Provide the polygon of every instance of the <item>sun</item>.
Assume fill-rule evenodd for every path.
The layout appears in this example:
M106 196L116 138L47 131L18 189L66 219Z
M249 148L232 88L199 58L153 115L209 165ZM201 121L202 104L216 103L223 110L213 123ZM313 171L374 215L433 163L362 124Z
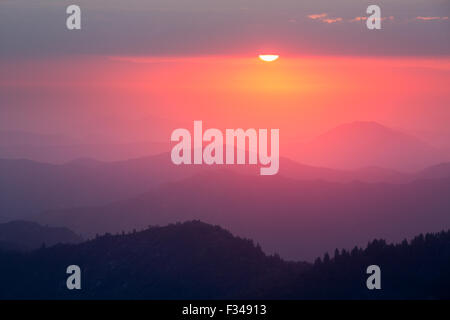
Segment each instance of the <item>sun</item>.
M265 55L259 55L259 59L261 59L263 61L267 62L271 62L277 60L279 57L279 55L267 54L263 54Z

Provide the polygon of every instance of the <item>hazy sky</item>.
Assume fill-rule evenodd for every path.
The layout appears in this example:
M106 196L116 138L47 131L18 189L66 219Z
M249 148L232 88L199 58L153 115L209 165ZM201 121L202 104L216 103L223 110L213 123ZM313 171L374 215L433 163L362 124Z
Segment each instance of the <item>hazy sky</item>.
M206 126L255 127L270 126L280 128L286 138L309 137L345 122L360 120L377 121L387 125L425 133L448 141L450 64L450 1L436 0L423 1L409 0L379 1L343 0L317 0L313 1L287 0L267 1L207 0L167 0L155 1L133 0L75 0L68 1L46 0L1 0L0 8L0 129L120 137L127 140L144 139L167 140L167 132L153 135L162 128L204 119ZM381 30L368 30L363 19L368 4L379 4L383 18ZM66 6L77 3L82 9L82 31L66 30ZM280 53L281 59L273 64L265 64L257 59L258 53Z
M339 54L362 55L448 55L450 51L449 30L450 0L397 0L393 1L337 0L316 0L312 1L290 0L139 0L78 0L74 1L50 0L2 0L0 4L0 57L5 58L31 57L72 54L157 55L242 54L264 50L274 50L290 54L309 54L332 55ZM367 16L366 9L369 4L379 4L383 18L382 30L374 32L367 29L363 20L355 21L357 17ZM68 32L65 28L65 7L70 4L78 4L82 10L82 32Z

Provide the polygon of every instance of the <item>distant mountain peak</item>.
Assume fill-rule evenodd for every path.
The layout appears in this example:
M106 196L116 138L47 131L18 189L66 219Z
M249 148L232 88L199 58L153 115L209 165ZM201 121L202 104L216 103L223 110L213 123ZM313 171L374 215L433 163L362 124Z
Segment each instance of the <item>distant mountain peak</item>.
M390 138L401 137L405 138L406 137L419 140L419 139L413 136L408 135L400 131L391 128L374 121L353 121L355 122L346 123L339 125L318 137L324 136L340 134L345 134L356 135L356 134L360 137L367 138L367 135L378 135L378 137L386 137Z
M373 121L354 121L352 122L344 123L336 127L336 128L343 127L357 127L374 128L385 129L389 129L388 127L377 122Z
M299 153L299 160L304 163L312 165L343 169L357 169L365 167L380 167L405 171L418 170L442 161L443 153L414 136L372 121L356 121L350 123L346 123L338 126L317 137L304 146Z

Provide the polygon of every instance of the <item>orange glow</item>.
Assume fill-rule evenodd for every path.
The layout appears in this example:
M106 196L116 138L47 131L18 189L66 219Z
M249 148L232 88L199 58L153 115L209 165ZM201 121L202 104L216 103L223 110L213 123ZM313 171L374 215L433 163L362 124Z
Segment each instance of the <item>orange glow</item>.
M279 57L279 55L259 55L259 58L263 61L267 62L271 62L277 60Z
M185 57L117 56L93 56L75 61L62 60L26 61L14 66L0 64L0 89L15 90L19 89L47 93L48 113L54 117L67 118L66 109L56 107L63 98L79 106L71 115L89 128L98 127L97 120L84 124L87 119L118 119L117 123L129 119L141 123L140 133L133 123L120 133L120 137L131 141L143 137L154 140L166 134L150 135L151 129L147 124L147 117L167 119L173 126L166 125L168 136L174 127L186 127L199 118L208 126L221 129L230 128L279 128L282 135L280 142L281 155L294 157L302 151L300 143L342 123L368 120L400 127L413 127L424 123L425 116L430 126L444 128L448 127L447 105L450 58L429 58L399 57L391 58L315 56L290 56L286 52L281 60L261 66L263 60L252 55L238 56L193 56ZM110 126L112 135L117 131L115 122ZM30 95L24 97L32 105L33 101ZM424 112L429 108L433 108L433 112Z

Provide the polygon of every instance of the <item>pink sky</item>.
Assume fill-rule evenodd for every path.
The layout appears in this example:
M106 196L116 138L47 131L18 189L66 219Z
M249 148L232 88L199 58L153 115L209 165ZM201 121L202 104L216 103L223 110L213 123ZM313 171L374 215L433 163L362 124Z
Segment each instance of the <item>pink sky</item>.
M402 57L388 58L281 55L278 61L270 63L260 61L256 54L251 56L153 57L115 56L102 56L80 58L31 60L15 63L1 64L0 88L5 94L1 112L8 117L1 117L5 129L63 132L74 135L86 133L130 140L165 140L167 132L150 130L150 126L163 126L191 125L193 120L200 119L209 127L280 127L286 139L297 138L303 139L313 136L342 123L358 120L377 121L389 126L416 131L446 131L450 117L448 84L450 79L450 59L444 58ZM152 119L164 119L165 123L156 123Z

